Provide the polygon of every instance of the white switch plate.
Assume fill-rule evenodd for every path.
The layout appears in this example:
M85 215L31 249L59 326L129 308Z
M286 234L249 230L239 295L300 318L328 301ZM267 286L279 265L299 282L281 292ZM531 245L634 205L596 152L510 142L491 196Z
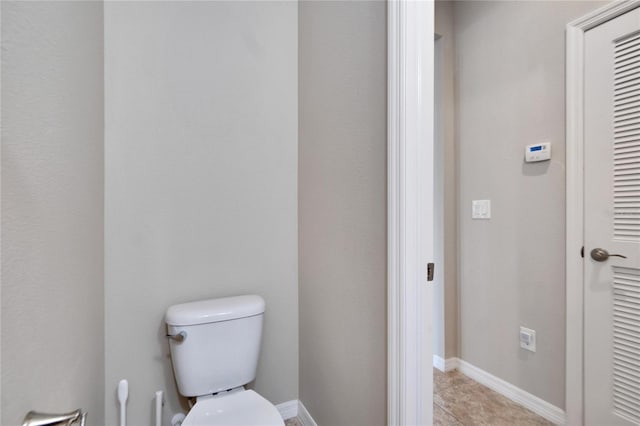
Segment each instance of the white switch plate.
M472 219L491 219L491 204L490 200L472 200Z
M530 329L520 326L520 347L524 349L528 350L532 352L536 352L536 334L535 330Z

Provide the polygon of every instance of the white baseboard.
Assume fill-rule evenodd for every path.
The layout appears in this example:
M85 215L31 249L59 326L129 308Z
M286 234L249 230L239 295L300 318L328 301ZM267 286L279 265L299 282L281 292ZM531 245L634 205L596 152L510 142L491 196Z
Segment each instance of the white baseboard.
M317 424L313 418L311 416L301 401L298 401L298 417L300 420L303 426L317 426Z
M460 364L460 360L461 359L453 357L455 358L449 358L445 360L445 372L452 371L458 369Z
M519 404L555 424L562 425L566 423L566 418L564 410L549 403L475 366L465 361L457 359L458 370L462 373L489 388Z
M284 421L285 420L299 416L298 415L299 400L292 400L276 405L276 407Z
M299 418L303 426L318 426L314 420L309 413L306 408L301 401L297 400L292 400L276 405L276 406L283 420L287 420L295 417Z
M434 354L433 357L433 367L443 372L445 371L445 360L441 357L439 356Z
M459 363L459 358L449 358L445 360L441 357L433 354L433 366L442 372L446 372L458 369Z

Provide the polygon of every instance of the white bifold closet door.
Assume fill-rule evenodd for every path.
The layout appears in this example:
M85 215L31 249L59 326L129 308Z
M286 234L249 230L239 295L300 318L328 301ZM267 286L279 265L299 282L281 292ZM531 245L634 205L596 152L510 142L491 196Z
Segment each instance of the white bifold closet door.
M586 425L627 425L640 424L640 9L636 9L588 31L585 36L585 243L584 255L585 289L584 372L585 421ZM594 249L606 250L610 256L603 251L592 253Z

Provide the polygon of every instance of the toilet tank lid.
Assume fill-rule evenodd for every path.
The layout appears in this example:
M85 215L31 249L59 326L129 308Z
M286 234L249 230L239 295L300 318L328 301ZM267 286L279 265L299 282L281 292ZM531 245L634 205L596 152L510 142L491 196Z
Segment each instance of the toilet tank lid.
M175 326L182 326L203 324L229 320L252 316L264 313L265 307L265 303L263 298L257 295L246 295L240 296L203 300L180 304L169 307L165 316L165 321L168 325Z

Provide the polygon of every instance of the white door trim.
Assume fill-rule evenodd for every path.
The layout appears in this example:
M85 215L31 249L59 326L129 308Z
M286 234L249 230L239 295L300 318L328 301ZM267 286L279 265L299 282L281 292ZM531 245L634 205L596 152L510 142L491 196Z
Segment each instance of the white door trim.
M583 345L584 325L583 259L579 255L584 242L584 68L584 40L585 32L640 6L640 0L621 0L609 4L568 24L566 28L566 215L566 382L565 396L567 425L584 425L584 368L583 361L584 349Z
M432 382L431 311L420 303L426 290L426 271L424 214L430 207L424 195L426 173L430 172L425 166L432 153L426 151L433 140L433 46L434 29L433 16L433 1L388 0L388 313L388 426L431 424L432 420Z

